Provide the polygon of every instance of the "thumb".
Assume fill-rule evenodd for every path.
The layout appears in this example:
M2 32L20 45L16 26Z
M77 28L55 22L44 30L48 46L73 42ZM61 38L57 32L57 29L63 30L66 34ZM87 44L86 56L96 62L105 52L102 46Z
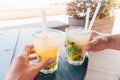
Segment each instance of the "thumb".
M44 60L37 64L38 65L34 65L28 70L29 72L28 71L29 78L31 75L31 79L34 79L35 77L40 71L41 70L49 65L53 62L54 62L54 58L50 58L45 60Z
M44 60L40 62L40 63L36 65L36 69L38 72L49 65L53 62L54 62L54 58L50 58L45 60Z
M87 44L86 43L85 49L86 51L90 51L94 50L94 49L99 42L99 40L97 39L95 39L91 41Z

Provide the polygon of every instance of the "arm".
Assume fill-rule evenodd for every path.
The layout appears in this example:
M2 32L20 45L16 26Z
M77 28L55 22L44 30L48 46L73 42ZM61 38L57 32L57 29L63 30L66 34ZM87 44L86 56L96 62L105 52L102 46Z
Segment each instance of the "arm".
M108 47L109 49L113 49L120 50L120 34L115 34L117 35L110 35L109 34L108 39L109 43L108 41Z
M28 55L33 54L34 54L35 50L34 52L33 45L29 45L27 46L26 47L23 51L22 53L15 57L10 66L4 80L33 80L37 74L38 74L40 70L44 68L53 62L54 60L55 59L51 58L44 60L37 64L30 64L29 61L37 59L36 58L36 56L32 56L32 57Z
M98 51L106 49L113 49L120 50L120 34L113 35L109 34L110 35L102 34L101 34L97 32L93 31L91 35L90 41L89 42L85 47L86 50L89 51Z

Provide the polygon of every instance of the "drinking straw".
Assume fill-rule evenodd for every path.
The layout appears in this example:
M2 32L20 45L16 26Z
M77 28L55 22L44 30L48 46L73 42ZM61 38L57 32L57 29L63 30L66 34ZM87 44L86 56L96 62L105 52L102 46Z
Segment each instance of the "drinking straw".
M95 12L93 16L88 29L91 30L96 17L101 5L101 3L98 3L97 7L96 8Z
M47 24L47 19L46 15L48 14L45 13L47 12L42 9L41 12L41 21L42 31L45 32L46 32Z
M91 8L87 8L86 19L85 24L85 28L83 29L87 30L88 26L89 19L90 9Z

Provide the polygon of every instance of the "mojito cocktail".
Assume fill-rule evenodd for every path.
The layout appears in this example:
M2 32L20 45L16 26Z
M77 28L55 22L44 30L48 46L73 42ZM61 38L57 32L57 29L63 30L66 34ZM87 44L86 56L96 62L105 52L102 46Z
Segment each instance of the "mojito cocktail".
M90 31L86 30L85 30L82 28L68 27L70 28L66 28L66 45L67 57L67 61L71 64L76 65L80 65L84 62L85 56L85 52L84 47L86 44L87 43L88 43L90 35Z
M62 40L62 36L60 31L53 29L48 29L46 33L41 32L43 31L38 32L33 35L34 39L34 46L37 56L37 58L39 62L43 60L47 59L51 57L55 59L55 61L51 64L42 70L40 71L45 74L52 73L56 71L58 66L58 56L60 49Z

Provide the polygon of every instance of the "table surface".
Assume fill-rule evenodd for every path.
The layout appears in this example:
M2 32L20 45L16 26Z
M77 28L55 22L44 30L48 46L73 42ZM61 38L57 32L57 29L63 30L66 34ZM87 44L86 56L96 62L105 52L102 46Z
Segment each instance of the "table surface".
M6 73L11 62L15 56L19 53L21 49L23 49L25 45L31 44L33 42L32 39L32 33L39 30L40 29L42 28L37 28L33 27L35 28L16 28L0 30L0 67L1 65L0 72L0 80L3 80ZM66 52L64 46L65 45L63 45L60 51L59 60L58 70L53 74L45 75L44 75L40 73L36 76L35 80L83 80L86 73L88 62L88 58L86 55L85 62L84 61L83 65L79 66L73 66L67 63L66 58Z
M95 52L89 52L89 61L87 71L85 80L120 80L120 50L114 50L106 49L106 50Z

